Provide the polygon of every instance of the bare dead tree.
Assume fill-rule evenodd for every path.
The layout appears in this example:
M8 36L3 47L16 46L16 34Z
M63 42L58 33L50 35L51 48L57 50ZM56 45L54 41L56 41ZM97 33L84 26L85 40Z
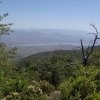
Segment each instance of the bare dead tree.
M88 34L93 34L94 35L94 39L92 45L89 44L87 48L85 50L82 39L80 40L81 44L81 48L82 56L82 63L84 67L87 66L89 58L91 54L92 53L95 46L97 40L100 39L98 36L99 33L96 27L94 26L96 25L90 24L94 29L96 31L94 33L90 33Z

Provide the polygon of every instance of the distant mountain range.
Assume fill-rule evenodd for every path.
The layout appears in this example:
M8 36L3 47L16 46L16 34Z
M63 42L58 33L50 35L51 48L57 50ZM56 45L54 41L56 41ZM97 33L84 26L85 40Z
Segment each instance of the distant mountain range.
M72 45L76 45L80 43L80 41L81 37L84 41L84 43L87 43L89 39L90 41L91 37L91 36L87 34L89 32L83 31L72 30L56 29L35 29L33 30L14 30L14 32L7 36L3 36L2 38L2 42L3 41L7 42L5 43L9 45L20 46L43 46L48 45L46 46L51 45L59 45L63 44L63 45L67 44L67 45L71 44Z
M18 49L17 54L21 57L26 57L32 54L33 54L37 53L42 52L57 50L68 50L75 49L75 48L80 46L80 39L83 39L84 43L85 46L93 37L94 36L89 35L88 32L84 31L73 30L57 29L35 29L33 30L14 30L14 32L7 36L3 36L1 39L1 41L5 42L8 46L13 47L17 47Z

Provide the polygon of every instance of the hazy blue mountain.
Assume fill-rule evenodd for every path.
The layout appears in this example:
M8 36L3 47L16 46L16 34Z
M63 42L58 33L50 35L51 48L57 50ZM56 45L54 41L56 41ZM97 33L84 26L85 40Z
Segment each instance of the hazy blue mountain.
M89 35L88 32L84 31L72 30L56 29L36 29L32 30L16 30L12 33L10 35L4 36L0 40L4 42L10 47L16 46L18 48L17 53L17 54L20 58L29 56L30 55L41 52L43 52L57 50L68 50L75 49L75 48L80 46L80 39L83 39L84 44L90 43L89 42L91 39L92 41L93 36Z
M19 46L33 46L48 45L54 45L69 44L67 45L72 44L79 44L80 42L81 37L84 41L84 43L86 43L92 38L91 35L86 34L89 32L83 31L72 30L56 29L35 29L33 30L15 30L14 32L7 36L2 37L2 41L5 41L7 44Z

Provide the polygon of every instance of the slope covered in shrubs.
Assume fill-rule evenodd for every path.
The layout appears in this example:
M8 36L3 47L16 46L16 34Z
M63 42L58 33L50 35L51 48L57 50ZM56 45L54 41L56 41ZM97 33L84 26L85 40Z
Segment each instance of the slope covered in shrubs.
M57 99L58 100L99 100L100 98L100 74L99 55L100 51L97 49L96 48L94 52L91 56L89 60L90 61L87 67L83 67L81 63L78 58L79 56L80 58L80 50L76 51L79 55L77 56L75 52L71 51L57 51L51 52L41 53L25 58L18 62L17 62L16 66L10 67L12 68L1 66L0 67L0 99L3 100L50 100L47 98L51 98L52 100L56 98L54 94L55 93L59 93L56 95L59 95ZM59 92L54 92L54 91L58 91Z

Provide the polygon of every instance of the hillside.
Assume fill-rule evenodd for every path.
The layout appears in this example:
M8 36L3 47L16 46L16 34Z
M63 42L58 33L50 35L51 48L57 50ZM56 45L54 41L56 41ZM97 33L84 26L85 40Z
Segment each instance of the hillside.
M26 98L30 100L34 100L34 98L37 100L50 100L48 99L55 100L81 100L79 99L86 100L95 100L95 99L99 100L100 98L100 53L99 46L95 47L94 51L89 60L88 66L84 68L80 60L81 58L81 54L80 50L72 51L74 50L60 50L52 51L37 53L22 59L16 62L16 64L15 65L13 61L14 66L10 67L8 65L5 69L4 66L0 66L0 79L3 81L0 81L1 90L0 95L1 95L0 99L5 98L9 98L12 100L13 97L14 99L15 100L21 100L23 97L23 100L26 100Z
M76 48L78 46L72 45L49 45L47 46L18 46L17 49L17 55L21 57L22 58L28 57L29 56L33 54L39 53L40 52L44 52L58 50L71 50Z

